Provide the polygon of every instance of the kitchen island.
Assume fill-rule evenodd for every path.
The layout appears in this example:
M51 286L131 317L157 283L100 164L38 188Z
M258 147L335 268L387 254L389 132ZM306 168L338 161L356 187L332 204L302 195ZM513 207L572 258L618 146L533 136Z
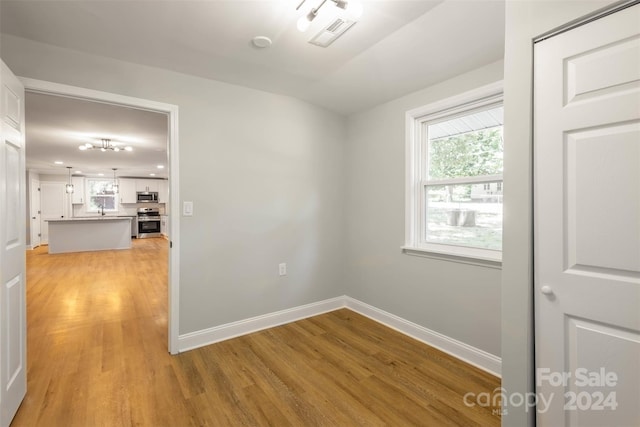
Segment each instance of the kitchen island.
M49 245L48 250L49 254L122 249L131 249L131 217L97 216L99 217L72 218L48 220Z

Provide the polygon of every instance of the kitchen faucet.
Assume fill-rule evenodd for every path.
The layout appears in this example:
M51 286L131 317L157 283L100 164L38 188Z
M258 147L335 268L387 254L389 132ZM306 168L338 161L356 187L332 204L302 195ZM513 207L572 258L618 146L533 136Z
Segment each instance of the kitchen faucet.
M103 204L99 205L99 206L101 210L101 215L103 216L105 215L104 210L104 205Z

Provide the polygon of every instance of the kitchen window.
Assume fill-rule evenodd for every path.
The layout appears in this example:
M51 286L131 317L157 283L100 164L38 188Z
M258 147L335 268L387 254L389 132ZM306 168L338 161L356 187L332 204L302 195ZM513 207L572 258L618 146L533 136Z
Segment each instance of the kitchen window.
M113 185L114 184L113 180L97 179L87 179L87 191L88 195L87 200L87 212L117 212L118 208L117 197L117 193L114 192Z
M406 237L403 249L405 253L496 267L500 267L502 244L503 189L503 120L502 83L496 83L462 95L407 112Z

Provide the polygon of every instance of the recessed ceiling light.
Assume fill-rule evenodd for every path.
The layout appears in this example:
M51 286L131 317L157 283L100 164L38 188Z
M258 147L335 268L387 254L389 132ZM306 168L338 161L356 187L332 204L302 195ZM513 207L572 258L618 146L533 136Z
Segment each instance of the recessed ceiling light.
M158 170L159 169L163 169L164 167L164 165L157 165Z
M63 163L63 161L54 161L54 163L58 165L62 165Z
M272 45L272 41L269 37L263 36L257 36L252 39L252 44L256 47L261 49L270 47Z
M99 173L98 176L104 176L104 173Z
M148 174L151 176L155 176L157 174L153 173Z
M77 170L73 173L80 174L83 172L79 170Z

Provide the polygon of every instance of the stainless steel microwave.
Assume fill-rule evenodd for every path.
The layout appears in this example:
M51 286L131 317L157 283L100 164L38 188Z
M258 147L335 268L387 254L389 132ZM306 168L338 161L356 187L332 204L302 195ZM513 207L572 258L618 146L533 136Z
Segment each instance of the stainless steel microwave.
M137 192L137 202L140 203L158 203L158 192Z

